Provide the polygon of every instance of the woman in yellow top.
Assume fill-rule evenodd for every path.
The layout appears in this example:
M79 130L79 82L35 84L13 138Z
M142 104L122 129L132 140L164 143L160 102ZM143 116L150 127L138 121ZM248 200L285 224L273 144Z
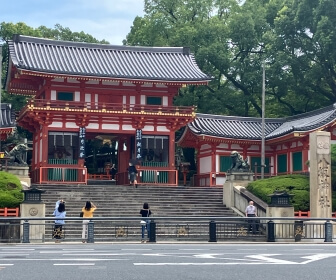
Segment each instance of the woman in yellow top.
M85 207L82 208L83 216L83 218L92 218L93 216L93 212L97 209L95 205L92 202L88 201L87 200ZM82 242L85 243L87 239L87 232L89 220L83 220L82 238Z

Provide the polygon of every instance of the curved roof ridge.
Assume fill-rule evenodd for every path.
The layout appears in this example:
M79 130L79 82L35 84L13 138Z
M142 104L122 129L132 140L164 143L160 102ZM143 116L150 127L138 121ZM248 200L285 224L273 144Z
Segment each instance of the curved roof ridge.
M307 112L296 115L290 116L284 118L286 122L288 121L300 119L312 116L317 115L330 111L334 111L336 108L336 103L333 104L322 108L316 109L312 111Z
M106 49L124 51L150 52L163 52L180 53L188 55L190 54L190 47L160 47L138 46L116 45L97 43L79 42L75 41L57 40L46 38L42 38L23 35L15 34L13 37L13 42L17 43L22 42L42 44L59 46L60 45L71 47L89 48Z
M212 114L196 113L197 118L198 117L205 118L212 118L227 120L234 120L249 121L260 122L263 120L259 117L252 117L234 116L228 116ZM265 122L284 122L285 120L285 118L265 118Z

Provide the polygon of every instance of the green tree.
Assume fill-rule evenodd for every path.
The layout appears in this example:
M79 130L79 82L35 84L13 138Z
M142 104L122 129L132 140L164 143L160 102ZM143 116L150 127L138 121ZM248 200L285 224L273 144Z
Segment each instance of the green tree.
M215 78L206 87L189 87L180 91L180 95L176 99L176 105L198 105L198 112L249 116L261 116L262 64L266 63L266 117L288 116L312 110L335 102L335 51L336 9L334 0L249 0L241 4L234 0L151 0L145 0L145 15L134 20L133 26L124 43L130 45L161 46L190 46L201 69Z
M292 115L304 112L334 103L336 100L335 68L336 52L333 46L336 42L336 2L332 0L287 0L283 1L273 1L282 3L278 7L276 16L275 17L270 4L267 12L271 28L265 35L268 41L267 45L268 51L273 57L267 56L272 66L277 65L277 67L272 67L268 88L268 93L273 95L274 99L286 109L285 114ZM269 89L273 89L272 93Z

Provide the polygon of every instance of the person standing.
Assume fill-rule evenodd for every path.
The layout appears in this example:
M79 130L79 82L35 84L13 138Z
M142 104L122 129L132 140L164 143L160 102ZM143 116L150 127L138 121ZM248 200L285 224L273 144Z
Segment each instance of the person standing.
M250 201L248 206L247 206L245 211L246 217L257 217L256 210L257 210L255 206L253 201ZM248 219L248 226L250 232L251 230L254 235L256 232L256 220L254 219Z
M87 201L85 205L82 209L83 214L83 218L91 218L93 217L93 213L97 208L92 202L88 201ZM87 240L87 235L89 219L85 219L84 221L83 219L82 239L82 241L84 244Z
M137 186L137 181L136 177L138 172L135 166L130 162L129 164L128 171L128 175L130 182L130 186L132 183L134 187L135 186L136 189L138 185Z
M147 232L147 237L149 240L150 234L150 220L149 218L152 213L149 207L148 203L145 202L143 205L143 207L140 211L140 214L143 219L142 221L141 219L142 233L142 238L141 243L142 243L146 242L144 237L145 235L145 229Z
M111 179L113 181L115 181L115 176L117 172L115 165L116 164L112 164L110 171Z
M66 222L62 219L66 217L65 204L63 200L60 200L56 202L55 209L53 213L53 215L57 218L55 221L54 229L53 230L53 237L55 240L56 238L55 243L60 243L60 241L63 237L63 226L65 223Z

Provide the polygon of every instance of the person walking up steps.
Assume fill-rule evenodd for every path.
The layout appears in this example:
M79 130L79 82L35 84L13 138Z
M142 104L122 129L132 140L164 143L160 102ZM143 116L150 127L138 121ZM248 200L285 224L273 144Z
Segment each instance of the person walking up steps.
M88 201L87 201L85 205L82 209L83 214L83 218L91 218L93 217L93 213L97 208L92 202ZM83 219L82 239L82 241L84 244L87 240L87 235L89 219L85 219L84 221Z
M134 185L136 189L138 185L137 186L137 181L136 177L138 172L135 166L130 162L129 164L128 171L128 175L130 183L131 184L133 184L133 187Z

